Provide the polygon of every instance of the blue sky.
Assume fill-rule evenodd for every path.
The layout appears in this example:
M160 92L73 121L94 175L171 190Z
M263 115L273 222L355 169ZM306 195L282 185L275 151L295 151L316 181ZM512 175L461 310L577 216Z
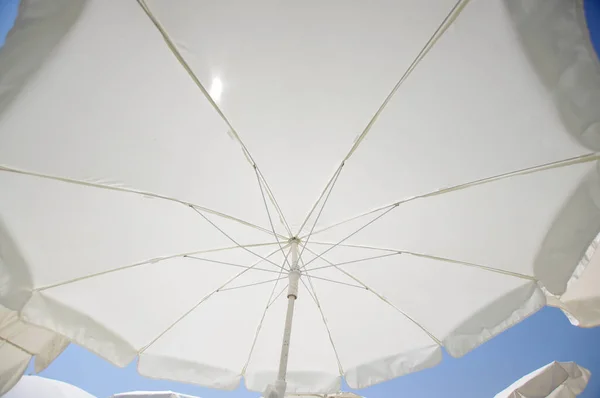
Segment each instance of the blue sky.
M9 31L13 24L14 19L18 9L19 0L0 0L0 48L4 43L6 34Z
M584 0L584 10L588 23L588 27L590 32L590 36L593 44L597 53L600 54L600 0Z
M560 311L552 308L546 308L462 358L454 359L446 355L442 364L432 369L413 374L360 391L362 395L372 398L386 397L437 398L467 397L480 398L491 397L520 377L554 360L576 362L592 371L592 379L582 398L600 398L600 328L584 329L573 327ZM233 392L218 391L177 383L146 379L136 374L135 363L124 369L115 367L81 348L71 345L41 376L58 379L74 384L101 398L119 392L134 390L172 390L208 398L217 397L228 398L259 397L257 393L251 393L242 388ZM587 0L585 6L592 38L596 49L600 51L600 0ZM0 47L4 41L4 37L12 25L18 6L18 0L0 0Z

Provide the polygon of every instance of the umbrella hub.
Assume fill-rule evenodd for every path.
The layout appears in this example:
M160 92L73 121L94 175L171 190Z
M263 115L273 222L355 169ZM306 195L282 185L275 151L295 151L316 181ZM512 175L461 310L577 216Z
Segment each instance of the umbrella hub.
M291 246L292 245L294 244L299 245L301 241L299 237L295 236L290 238L289 237L288 242ZM297 249L297 246L296 247Z

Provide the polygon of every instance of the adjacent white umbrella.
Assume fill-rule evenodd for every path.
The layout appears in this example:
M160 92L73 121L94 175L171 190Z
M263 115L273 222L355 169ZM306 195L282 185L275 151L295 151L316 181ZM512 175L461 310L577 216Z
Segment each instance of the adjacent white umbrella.
M137 359L140 374L232 390L244 379L248 389L273 393L332 393L340 390L342 377L352 388L361 388L436 365L442 359L442 347L458 358L546 305L545 293L562 295L586 248L600 230L600 187L597 164L600 141L600 75L574 0L532 0L321 2L153 0L24 0L19 18L0 55L0 282L0 304L18 312L23 320L65 336L121 367Z
M597 251L600 239L596 238L586 252L577 269L573 278L569 282L566 290L561 296L548 295L548 305L562 309L565 314L574 325L581 327L593 327L600 326L600 281L600 251Z
M580 366L573 362L557 362L555 361L523 377L501 392L494 396L497 398L573 398L584 392L591 375L590 371Z
M177 393L170 391L135 391L129 392L116 394L111 396L110 398L199 398L193 396L182 394Z
M285 397L288 398L365 398L356 394L348 392L337 392L339 393L325 394L286 394Z
M35 376L23 376L17 384L2 397L5 398L32 398L36 397L51 398L95 398L94 396L79 388L70 384L57 380Z
M32 358L35 357L35 372L41 372L64 350L69 343L67 339L52 332L32 325L27 324L20 320L16 312L0 306L0 359L0 396L13 387L23 375Z

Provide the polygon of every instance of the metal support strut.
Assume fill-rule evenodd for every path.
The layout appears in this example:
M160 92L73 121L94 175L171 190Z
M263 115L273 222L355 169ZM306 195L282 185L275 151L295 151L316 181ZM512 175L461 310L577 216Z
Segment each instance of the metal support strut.
M289 351L295 302L298 296L298 286L300 277L300 273L298 263L298 241L295 237L291 242L291 257L292 255L291 269L288 275L289 281L288 292L287 296L288 302L282 346L277 380L274 385L269 385L266 390L264 396L266 398L283 398L287 387L286 379Z

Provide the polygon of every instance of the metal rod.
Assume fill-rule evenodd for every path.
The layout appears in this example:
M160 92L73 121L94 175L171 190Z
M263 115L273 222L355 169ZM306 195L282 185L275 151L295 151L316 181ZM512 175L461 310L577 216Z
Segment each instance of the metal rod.
M286 380L287 367L289 355L289 348L291 335L293 314L295 305L295 297L289 295L288 300L288 304L285 325L284 334L281 353L279 367L278 380L282 381Z
M298 264L298 259L299 255L298 250L298 241L295 239L291 241L291 249L292 259L291 270L288 275L289 279L288 294L288 304L286 316L284 333L281 352L278 376L276 384L283 390L282 394L285 393L287 368L289 356L289 351L295 302L298 295L298 287L300 276Z

